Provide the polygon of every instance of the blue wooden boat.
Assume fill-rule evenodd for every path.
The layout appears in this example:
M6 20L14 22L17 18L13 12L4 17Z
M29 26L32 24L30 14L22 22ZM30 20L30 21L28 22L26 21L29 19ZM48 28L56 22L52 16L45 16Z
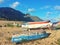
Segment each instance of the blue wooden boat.
M24 34L13 36L12 37L11 41L17 43L21 42L26 41L32 40L39 39L43 38L48 37L48 33L44 32L46 31L38 32L40 31L36 32L37 31L33 32L28 32L27 34L27 32Z

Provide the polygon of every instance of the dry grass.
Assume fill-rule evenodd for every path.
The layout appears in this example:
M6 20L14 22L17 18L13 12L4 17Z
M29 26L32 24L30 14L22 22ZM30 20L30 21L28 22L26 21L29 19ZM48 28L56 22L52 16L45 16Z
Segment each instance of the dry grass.
M19 44L18 45L58 45L57 41L60 37L60 30L46 30L46 32L51 33L49 36L49 37L42 39L36 40L32 41L34 40L27 42L26 42ZM11 39L12 35L19 34L21 33L21 28L19 27L0 27L0 45L17 45L17 44L11 42ZM0 25L1 23L5 24L3 22L5 21L0 21Z
M9 45L7 44L12 45L13 45L11 41L11 39L12 35L19 34L20 34L21 30L20 32L21 28L15 27L0 27L0 45Z
M16 44L11 42L11 39L12 35L19 34L20 34L21 30L21 28L15 27L1 27L0 30L0 45L16 45ZM60 30L51 30L53 31L49 30L46 30L46 32L51 33L49 37L47 38L37 40L33 41L33 40L29 42L25 42L18 45L48 45L46 44L51 45L58 45L56 42L58 41L56 40L60 38Z
M36 40L32 41L34 40L27 42L26 42L19 44L18 45L58 45L57 40L60 39L60 30L46 30L46 32L51 33L49 37L42 39ZM21 32L21 28L19 27L0 27L0 45L17 45L17 44L11 42L11 39L12 35L20 34ZM11 21L0 21L0 25L2 25L8 23L13 23L14 21L9 22ZM20 23L20 22L19 21L19 23Z

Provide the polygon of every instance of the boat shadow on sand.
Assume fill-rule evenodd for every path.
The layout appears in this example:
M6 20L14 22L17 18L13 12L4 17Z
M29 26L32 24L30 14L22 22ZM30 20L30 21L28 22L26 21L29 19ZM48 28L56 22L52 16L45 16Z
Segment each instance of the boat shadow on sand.
M33 42L31 41L41 40L47 38L48 38L51 33L48 33L48 36L38 39L30 40L24 40L21 42L16 43L16 45L24 43Z

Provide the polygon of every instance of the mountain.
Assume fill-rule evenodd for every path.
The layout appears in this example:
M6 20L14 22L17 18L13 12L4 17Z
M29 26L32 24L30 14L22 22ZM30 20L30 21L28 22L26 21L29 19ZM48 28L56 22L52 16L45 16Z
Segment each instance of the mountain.
M39 21L43 21L43 20L36 16L31 16L30 18L36 22Z
M37 22L38 21L43 21L43 20L36 16L32 16L28 13L24 16L26 17L30 17L33 21Z
M36 18L32 19L34 18L30 18L34 16L28 17L30 16L28 16L25 14L19 11L9 7L1 7L0 10L0 19L4 19L14 21L27 21L31 22L32 21L36 21L34 19Z

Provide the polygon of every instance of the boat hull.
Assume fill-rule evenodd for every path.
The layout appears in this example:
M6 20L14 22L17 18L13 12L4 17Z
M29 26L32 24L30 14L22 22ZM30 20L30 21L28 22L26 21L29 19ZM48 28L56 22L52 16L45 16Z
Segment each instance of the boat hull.
M32 35L25 36L25 35L14 37L12 37L11 41L16 43L21 42L32 40L40 39L43 38L48 37L48 33L44 33L46 34L42 34Z

